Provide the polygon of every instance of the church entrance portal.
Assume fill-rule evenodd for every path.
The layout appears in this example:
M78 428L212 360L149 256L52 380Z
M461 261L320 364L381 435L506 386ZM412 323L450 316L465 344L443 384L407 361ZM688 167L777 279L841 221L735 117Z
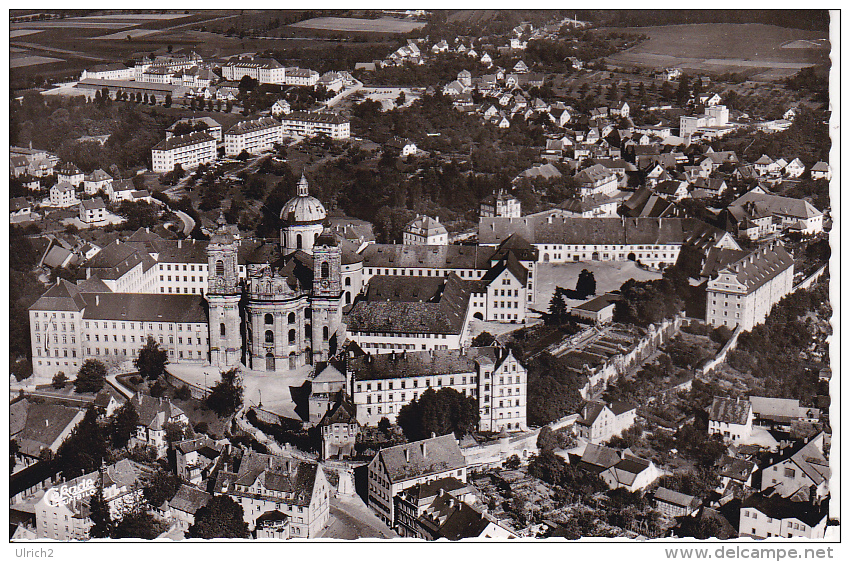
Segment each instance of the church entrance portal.
M271 353L267 353L266 356L266 370L269 371L274 371L275 369L275 358L273 354Z

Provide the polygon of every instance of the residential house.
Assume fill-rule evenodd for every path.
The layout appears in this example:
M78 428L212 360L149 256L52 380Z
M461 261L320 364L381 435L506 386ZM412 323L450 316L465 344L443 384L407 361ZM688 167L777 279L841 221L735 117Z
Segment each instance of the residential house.
M515 532L484 511L474 508L467 503L456 498L451 494L445 493L436 497L431 504L418 519L418 526L420 530L420 537L429 540L446 539L452 541L470 538L501 539L510 539L518 536Z
M709 413L709 426L708 431L709 435L718 434L735 443L739 443L748 439L752 432L754 418L751 403L747 400L722 397L714 397Z
M606 293L581 304L571 308L570 313L572 316L588 320L597 324L605 324L613 321L613 316L616 303L622 298L618 295L610 293ZM592 429L588 428L588 432L592 433ZM600 440L605 441L605 439Z
M521 203L517 198L501 189L496 193L486 198L481 202L480 209L480 216L485 217L512 217L519 218L521 215Z
M799 178L805 171L806 167L799 158L794 158L791 162L787 164L784 168L785 175L791 178Z
M514 73L528 73L530 69L529 68L522 60L520 60L514 65L513 69L512 69Z
M194 486L183 483L173 498L167 502L167 508L178 530L187 532L190 526L195 525L195 516L199 509L205 506L212 499L212 495L205 491Z
M470 485L453 477L447 477L411 486L395 496L395 510L396 530L401 537L424 539L419 519L432 504L436 498L448 494L460 501L474 503L475 496Z
M579 186L581 196L600 194L612 195L618 188L618 184L617 175L600 164L594 164L575 175L575 181Z
M174 443L177 474L181 479L195 485L200 485L208 478L209 474L222 451L222 446L206 436L185 440Z
M50 205L57 207L68 207L78 203L74 186L66 182L61 182L53 185L50 189Z
M811 168L810 173L811 178L815 180L822 179L831 180L831 170L830 166L826 163L821 161L817 163Z
M718 471L720 478L720 483L719 490L723 493L728 491L733 492L737 490L745 491L752 487L753 474L758 470L757 464L752 460L735 456L723 455L718 463Z
M439 216L433 219L425 215L418 215L415 219L408 224L403 233L403 244L408 245L442 245L448 243L448 233L444 226L439 222Z
M762 155L762 156L752 164L759 175L766 175L778 172L778 166L776 162L771 158L766 155Z
M623 402L615 402L608 404L596 401L583 403L579 411L579 417L575 423L576 432L578 437L590 443L601 443L609 440L634 425L637 411L636 406Z
M273 149L275 144L282 144L285 133L282 122L270 117L265 117L254 120L243 121L233 126L224 133L225 153L230 156L235 156L244 151L250 154L256 154ZM285 120L294 119L302 112L296 112L284 116Z
M751 396L750 400L753 409L755 424L785 431L790 431L793 422L801 422L818 423L820 416L820 410L816 408L808 408L801 406L798 399L774 398Z
M309 421L315 424L345 396L347 385L347 378L337 368L329 364L311 380L308 401L308 409Z
M614 107L610 108L610 114L614 116L618 116L622 118L628 118L630 113L630 108L627 102L623 101Z
M602 480L612 489L624 488L630 492L635 492L645 489L663 474L652 461L624 453L620 461L598 474Z
M700 508L700 502L697 497L685 494L664 487L660 487L654 492L653 497L655 507L661 514L671 518L686 516L691 516Z
M828 507L829 501L794 501L769 491L753 494L742 501L740 510L739 536L761 539L779 537L801 539L824 539L829 513Z
M113 178L102 169L97 169L91 174L85 176L84 183L84 190L87 195L94 195L101 191L108 194L109 187L112 185Z
M321 458L325 460L330 459L342 459L355 456L354 448L359 431L359 424L357 420L357 409L353 402L346 396L337 401L324 415L318 424L322 442L321 451Z
M85 413L82 409L55 404L30 402L27 398L10 404L10 439L14 439L17 443L19 448L15 458L14 472L37 463L44 451L48 450L55 454L60 446L70 435L83 418Z
M106 220L106 205L100 196L95 198L81 201L79 205L79 219L85 224L90 224L100 222Z
M82 187L85 177L84 173L72 163L64 163L57 171L57 182L62 183L64 182L69 184L76 188Z
M772 488L783 497L789 497L799 494L807 499L811 497L824 498L829 494L829 481L831 474L829 463L824 453L824 433L822 432L810 439L802 439L793 445L786 447L778 452L767 457L761 465L762 476L761 481L761 491Z
M32 212L32 204L23 197L16 197L9 200L10 212L10 219L13 223L17 220L29 220Z
M167 173L172 171L179 165L183 170L195 168L202 164L213 162L217 158L216 139L206 131L197 131L191 133L167 138L151 148L152 170L156 173Z
M669 180L660 182L655 185L655 191L664 196L668 197L674 201L678 201L689 196L688 187L688 182L677 180Z
M408 139L402 139L398 137L393 137L385 146L386 149L400 157L406 157L418 154L419 150L416 144Z
M130 401L138 413L139 419L135 434L131 436L130 446L153 447L158 457L165 456L168 447L167 430L169 425L188 425L189 421L185 413L168 399L156 398L137 392Z
M465 483L467 479L467 462L453 434L441 436L381 449L368 466L368 504L383 522L392 527L397 523L395 512L395 497L403 491L415 485L435 481L449 476Z
M272 105L271 110L271 114L276 117L283 115L287 115L292 112L290 104L287 100L282 99L277 101Z

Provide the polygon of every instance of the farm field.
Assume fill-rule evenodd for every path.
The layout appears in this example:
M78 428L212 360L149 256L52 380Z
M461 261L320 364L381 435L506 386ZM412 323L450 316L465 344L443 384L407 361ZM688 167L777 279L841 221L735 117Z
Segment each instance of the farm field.
M423 27L426 23L392 18L364 19L351 18L324 17L307 20L294 24L290 27L338 31L357 32L402 33L406 33Z
M59 62L63 62L63 59L31 55L25 55L23 56L14 56L10 58L10 68L17 68Z
M791 75L803 68L828 61L828 42L817 32L759 24L691 24L638 28L605 28L606 31L641 33L651 38L630 49L607 58L613 64L618 64L659 68L673 66L691 70L717 73L762 70L754 79L770 79Z

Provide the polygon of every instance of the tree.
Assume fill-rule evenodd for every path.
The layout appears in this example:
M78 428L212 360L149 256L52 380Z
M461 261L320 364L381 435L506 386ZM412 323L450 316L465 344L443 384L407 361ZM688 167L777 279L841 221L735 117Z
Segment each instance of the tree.
M241 407L244 389L238 379L238 369L236 368L221 373L221 380L212 388L210 393L205 402L208 407L221 417L232 415Z
M141 509L136 509L122 515L121 519L114 527L111 537L116 539L125 538L138 538L147 540L151 540L155 539L167 530L167 525L157 519L151 514Z
M213 539L218 538L249 538L248 526L243 519L243 508L228 496L220 495L212 497L207 505L198 509L195 515L195 523L189 527L187 534L189 538Z
M166 94L164 102L164 107L171 107L172 103L172 98L171 94Z
M143 97L142 99L144 104L147 105L149 102L149 98L147 93L145 92Z
M398 414L397 422L409 440L414 441L430 437L432 433L438 435L443 435L453 432L458 438L472 431L477 427L480 417L476 399L472 397L467 397L452 388L444 388L436 392L430 387L417 399L402 407Z
M378 428L384 435L388 435L391 427L391 423L387 417L382 417L378 423Z
M154 384L149 385L149 391L151 396L157 398L162 397L168 389L168 386L163 377L159 377L152 383Z
M404 91L405 90L401 90L396 100L396 106L400 107L404 105L406 101L406 95Z
M130 438L135 432L139 424L139 415L132 401L129 400L114 412L109 421L109 431L113 446L117 448L125 448Z
M613 81L609 86L607 94L607 98L610 103L615 103L618 101L619 97L618 89L616 81Z
M474 338L471 343L471 347L487 347L492 345L496 340L495 336L490 333L486 331L483 331Z
M74 383L77 392L85 393L92 392L97 392L103 387L107 371L106 367L101 361L94 359L87 359L80 368Z
M214 103L212 99L209 99L207 103L207 107L208 111L213 111L214 107Z
M172 445L177 442L193 437L193 432L191 426L185 423L167 422L163 425L166 435L166 439L169 445Z
M679 106L683 106L689 100L690 96L690 91L689 80L686 75L682 75L680 78L678 87L676 93L676 100Z
M143 494L148 504L154 507L160 507L165 502L172 499L179 489L181 485L181 480L172 472L161 468L156 471L143 488Z
M679 537L692 537L699 540L703 540L713 538L722 538L723 526L717 518L704 515L702 516L683 517L674 531L675 535Z
M135 368L138 369L140 375L149 380L153 380L157 379L165 372L165 368L168 363L168 359L167 352L159 347L158 343L153 337L148 336L146 343L139 352L138 356L134 361Z
M156 105L157 100L156 99L155 95L151 95L150 98L150 105Z
M94 406L90 405L81 421L57 451L56 456L57 462L67 480L98 469L108 454L106 446L108 440L105 430L98 422L98 414Z
M191 390L187 384L185 384L179 388L175 391L174 398L180 400L186 401L191 399L192 395Z
M111 538L113 535L115 524L111 516L109 506L104 496L102 479L99 478L97 487L95 493L90 497L89 504L90 513L89 516L93 524L88 531L91 538Z
M557 286L549 305L548 316L551 317L554 322L560 323L567 313L567 306L564 294L562 288L558 287Z
M596 283L594 274L587 269L583 269L579 275L576 283L576 287L575 291L578 293L579 297L583 299L596 294Z
M14 469L17 463L17 455L20 451L20 447L18 443L15 439L11 439L10 442L9 452L10 456L10 472L14 471Z
M52 385L56 390L64 388L69 380L65 374L61 370L52 378Z

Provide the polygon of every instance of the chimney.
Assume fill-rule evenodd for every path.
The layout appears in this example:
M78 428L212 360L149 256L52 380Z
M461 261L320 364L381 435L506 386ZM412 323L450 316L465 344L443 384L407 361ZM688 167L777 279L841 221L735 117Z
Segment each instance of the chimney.
M449 508L454 508L455 506L456 501L455 498L452 497L448 499L447 504Z
M44 422L45 420L45 426L48 427L49 427L49 419L45 419Z
M182 239L178 239L178 249L181 249L182 247Z
M410 462L410 450L407 448L405 448L404 451L405 462L408 463Z
M96 306L99 306L99 295L96 295Z
M115 243L117 244L115 245L120 245L121 241L120 239L116 239Z
M426 441L423 441L421 444L421 450L423 458L426 458L427 456L427 449L426 445L427 445Z

